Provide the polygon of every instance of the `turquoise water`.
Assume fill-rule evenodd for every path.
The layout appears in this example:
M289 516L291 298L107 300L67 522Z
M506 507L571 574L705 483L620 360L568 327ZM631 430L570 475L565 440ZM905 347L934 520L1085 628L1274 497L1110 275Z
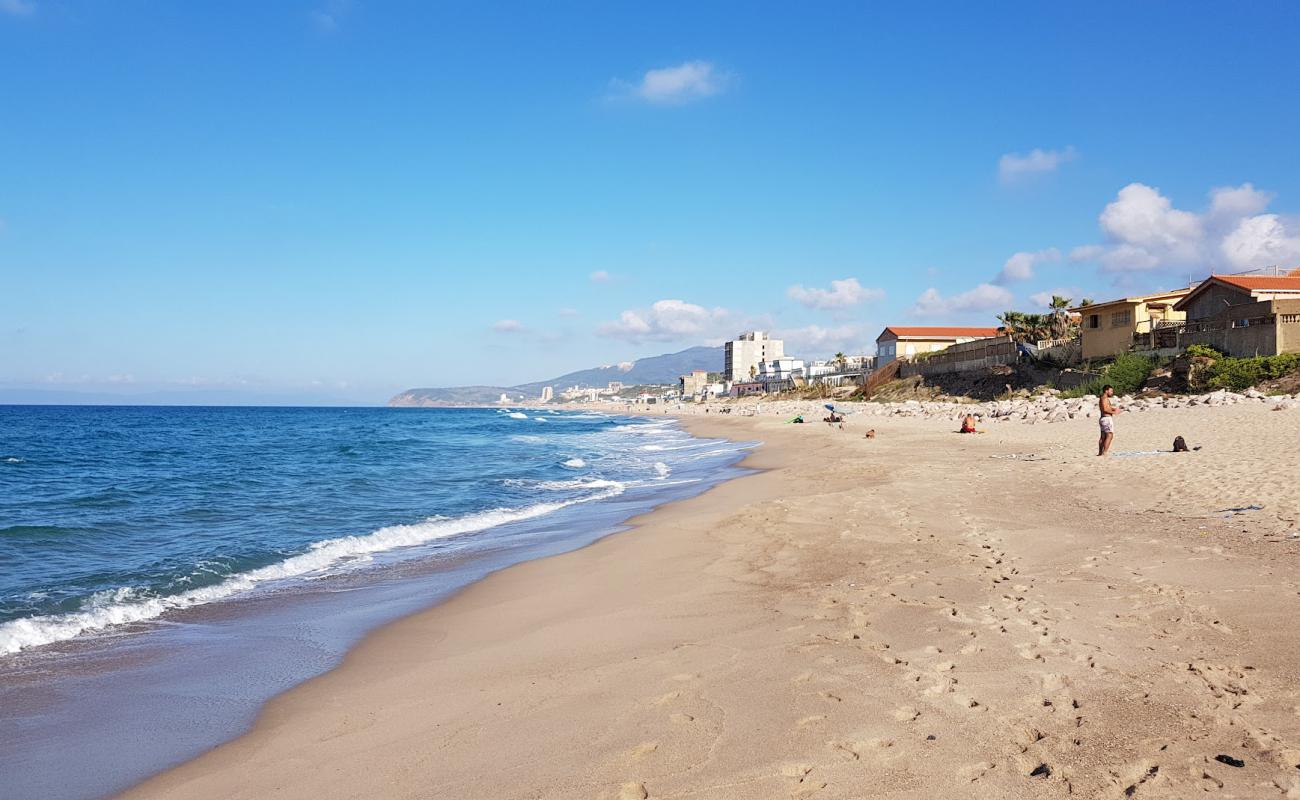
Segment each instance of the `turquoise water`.
M106 795L240 732L268 697L329 668L367 629L423 607L502 566L579 547L615 530L629 517L742 473L733 466L749 449L745 444L692 438L667 419L629 418L596 413L495 409L377 409L0 407L0 768L11 796L80 798Z

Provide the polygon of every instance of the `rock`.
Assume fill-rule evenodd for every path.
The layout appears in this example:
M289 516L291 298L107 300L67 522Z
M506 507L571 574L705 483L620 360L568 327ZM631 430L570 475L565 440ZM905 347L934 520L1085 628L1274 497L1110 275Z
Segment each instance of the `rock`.
M1241 768L1245 766L1245 761L1225 754L1215 755L1214 760L1220 763L1237 768Z

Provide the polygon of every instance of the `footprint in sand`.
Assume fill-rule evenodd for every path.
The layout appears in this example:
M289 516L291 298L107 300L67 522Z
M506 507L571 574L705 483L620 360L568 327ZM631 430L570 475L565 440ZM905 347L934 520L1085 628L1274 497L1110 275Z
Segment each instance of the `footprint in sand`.
M645 787L642 783L636 782L629 782L622 785L618 795L618 800L646 800L649 796Z
M634 759L640 759L649 755L658 749L658 742L651 741L642 743L633 748L630 752L630 756Z
M796 727L801 729L821 723L826 719L826 716L818 714L804 717L797 721Z
M681 713L674 713L668 718L673 722L679 724L685 724L694 722L695 717L689 714Z
M681 696L681 691L673 691L662 695L652 700L651 703L656 706L661 706L673 701Z
M920 713L915 707L909 706L904 706L897 709L893 712L894 719L903 722L912 722L919 718Z

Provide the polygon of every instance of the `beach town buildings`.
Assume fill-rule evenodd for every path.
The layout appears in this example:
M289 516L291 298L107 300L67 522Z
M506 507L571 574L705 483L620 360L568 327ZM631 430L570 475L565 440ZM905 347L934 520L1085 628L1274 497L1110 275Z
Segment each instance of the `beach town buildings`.
M694 370L687 374L679 377L679 394L684 399L704 395L709 382L709 373L705 370Z
M1080 315L1081 354L1084 361L1114 356L1132 349L1139 336L1174 329L1185 319L1185 312L1176 309L1176 304L1194 290L1190 287L1176 290L1123 298L1069 309L1069 313ZM1146 337L1154 341L1160 337L1153 335Z
M616 395L623 391L624 387L624 383L617 381L610 381L607 385L606 393Z
M1234 357L1255 357L1300 352L1300 268L1286 275L1212 275L1178 300L1174 308L1176 313L1185 315L1185 322L1177 328L1179 346L1202 343Z
M554 389L550 386L546 386L541 389L540 402L545 403L552 402L554 395Z
M724 378L731 383L752 381L757 375L760 362L769 359L778 359L784 356L783 341L771 338L765 331L752 331L739 334L737 339L724 343Z
M878 369L899 358L911 358L923 353L942 351L951 345L999 335L999 330L994 327L914 326L887 326L876 339L877 348L876 365Z

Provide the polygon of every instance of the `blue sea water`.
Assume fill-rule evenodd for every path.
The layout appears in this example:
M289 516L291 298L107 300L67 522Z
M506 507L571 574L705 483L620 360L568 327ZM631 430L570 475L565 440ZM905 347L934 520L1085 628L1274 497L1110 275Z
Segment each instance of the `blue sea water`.
M502 566L584 545L618 528L622 521L667 500L688 496L741 472L733 466L748 451L746 444L692 438L670 420L578 412L495 409L52 407L0 407L0 765L17 788L43 797L92 797L116 790L235 734L268 696L327 668L368 628L422 607ZM65 771L53 786L48 773L71 746L83 754L84 774ZM117 714L134 728L130 743L103 741ZM113 696L130 694L127 707Z

